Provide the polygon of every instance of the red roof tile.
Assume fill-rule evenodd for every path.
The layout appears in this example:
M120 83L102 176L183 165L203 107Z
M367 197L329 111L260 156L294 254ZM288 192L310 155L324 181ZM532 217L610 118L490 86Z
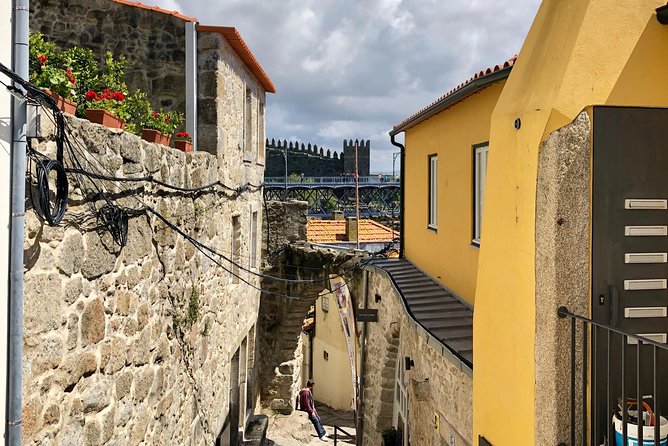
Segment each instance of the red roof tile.
M309 219L307 225L307 241L315 243L326 243L347 242L346 233L346 220L327 220ZM359 234L360 242L366 243L373 242L384 242L391 241L399 236L399 232L385 226L372 220L365 219L361 219L359 226Z
M276 89L272 82L255 57L235 27L207 26L197 25L198 31L219 33L227 40L230 45L248 67L255 77L260 81L266 92L272 93L276 93Z
M403 128L405 129L407 124L411 123L413 125L421 121L416 118L445 101L453 95L474 81L482 79L494 73L513 66L517 59L517 54L500 65L496 65L480 71L466 81L458 85L428 105L404 120L393 127L393 129ZM476 91L470 93L472 94Z
M156 6L151 6L143 4L142 3L128 0L111 0L116 3L135 7L148 10L152 10L158 12L174 16L183 20L191 22L195 22L199 21L196 18L184 16L177 11L169 11Z

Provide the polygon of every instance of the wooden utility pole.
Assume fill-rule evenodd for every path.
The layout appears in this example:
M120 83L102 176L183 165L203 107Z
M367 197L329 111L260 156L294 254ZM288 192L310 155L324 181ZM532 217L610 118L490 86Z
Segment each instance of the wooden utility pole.
M356 218L357 222L356 227L356 243L357 249L361 249L360 248L359 228L361 223L360 220L359 194L359 182L358 159L358 143L356 140L355 147L355 180L356 202Z

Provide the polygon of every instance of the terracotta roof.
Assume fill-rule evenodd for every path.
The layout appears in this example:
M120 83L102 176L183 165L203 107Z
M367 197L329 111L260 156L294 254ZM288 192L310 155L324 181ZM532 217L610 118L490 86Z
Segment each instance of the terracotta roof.
M255 57L235 27L207 26L197 25L198 31L220 33L244 62L255 76L259 80L266 92L275 93L276 89L272 82Z
M174 16L183 20L191 22L197 22L196 18L186 16L181 14L177 11L169 11L156 6L151 6L143 4L139 2L132 1L126 0L110 0L119 4L126 5L148 10L152 10L158 12Z
M506 69L502 78L507 76L517 59L517 54L511 58L502 64L487 68L478 72L468 80L458 85L428 105L409 117L394 126L392 133L397 133L406 129L430 117L433 113L438 112L464 99L488 85L487 80L493 81L497 76L491 76ZM464 89L468 86L475 87L467 89L464 93ZM461 95L456 94L461 92L466 94Z
M346 237L346 220L327 220L309 219L307 225L307 241L315 243L327 243L346 242L350 241ZM372 220L361 219L359 226L359 234L360 242L366 243L373 242L381 242L390 241L399 236L399 232L385 226Z

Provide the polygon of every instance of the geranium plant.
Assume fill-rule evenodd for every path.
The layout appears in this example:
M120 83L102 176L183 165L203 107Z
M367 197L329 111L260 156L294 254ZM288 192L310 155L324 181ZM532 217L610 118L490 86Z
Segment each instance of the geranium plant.
M190 134L188 132L182 131L181 132L177 132L175 135L175 140L177 141L181 141L192 142L192 138Z
M148 129L156 130L166 135L171 135L175 133L176 128L182 125L184 121L184 117L183 114L173 111L165 112L162 108L159 112L155 111L146 116L146 118L143 124L143 128Z
M64 97L70 99L74 99L76 95L75 89L76 79L72 70L61 68L61 62L58 54L56 50L55 44L44 41L42 33L32 33L29 38L30 54L30 82L39 88L47 89Z
M125 100L125 93L118 91L113 91L107 87L106 89L99 93L93 90L89 90L85 95L86 105L86 109L100 109L107 110L118 118L126 121L129 118L126 107Z

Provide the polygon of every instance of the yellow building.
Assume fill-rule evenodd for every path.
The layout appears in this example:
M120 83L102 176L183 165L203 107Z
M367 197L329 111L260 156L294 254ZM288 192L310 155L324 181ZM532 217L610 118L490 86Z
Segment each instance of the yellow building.
M609 435L610 416L595 388L577 376L576 385L585 386L587 399L576 401L577 421L585 410L587 426L572 426L569 418L570 394L570 323L556 315L561 305L578 315L631 334L641 334L656 342L659 359L668 364L668 350L663 350L668 334L666 279L668 172L668 25L665 0L544 0L514 65L494 68L452 91L394 128L391 137L405 131L403 253L408 261L473 305L473 445L568 444L571 428L576 438L589 434L587 444L601 444ZM653 392L643 380L653 369L652 362L642 362L640 390L635 381L626 383L626 396ZM623 349L635 355L633 337L626 336L611 353L614 363ZM590 365L601 358L584 352L583 360L589 369L584 379L602 378ZM581 342L578 338L576 351L584 346L605 350L601 340ZM668 392L660 390L656 398L668 408ZM615 381L610 388L614 401L621 391ZM616 380L621 365L612 372Z

